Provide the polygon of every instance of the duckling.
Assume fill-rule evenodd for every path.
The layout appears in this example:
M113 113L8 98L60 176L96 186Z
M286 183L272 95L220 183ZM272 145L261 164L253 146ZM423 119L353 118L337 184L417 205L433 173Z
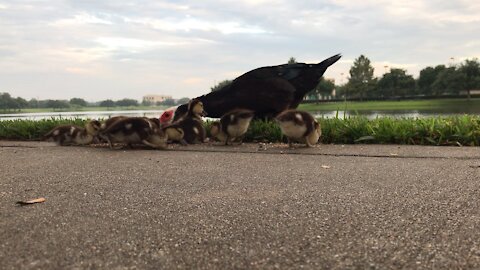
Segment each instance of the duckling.
M153 148L164 149L166 146L167 137L160 128L159 121L143 117L126 117L118 120L101 132L102 137L106 138L111 149L113 149L113 143L138 144L143 144Z
M98 141L104 143L108 143L108 138L104 135L101 133L116 122L120 120L128 118L127 116L113 116L115 117L111 117L103 121L102 120L100 132L99 132L98 136Z
M226 145L227 143L227 137L229 136L222 131L222 127L220 121L214 121L216 122L212 122L210 128L210 133L213 138L215 138L221 142L225 142Z
M101 127L102 130L104 130L116 122L116 121L121 120L129 117L125 116L113 116L115 117L111 117L106 120L102 122Z
M292 140L301 142L306 143L306 147L311 147L318 142L321 135L321 129L319 123L315 120L313 116L307 112L298 110L286 110L276 116L276 120L279 124L283 134L288 138L288 142L290 147L292 147Z
M211 135L227 145L228 145L230 140L234 140L243 136L247 131L250 123L254 116L254 112L250 110L240 109L236 109L222 116L219 122L213 122L210 131Z
M168 126L163 129L168 138L168 140L174 142L178 142L182 144L183 145L187 145L189 144L185 141L184 136L185 135L184 130L180 127L175 125L171 125L169 126Z
M96 120L91 120L86 123L85 128L75 125L64 125L58 126L53 129L49 132L43 136L43 139L49 141L54 141L56 144L64 146L67 145L86 145L92 143L94 139L98 134L101 128L100 122Z
M180 142L182 145L189 144L193 144L199 142L201 143L205 141L206 137L206 131L203 125L203 121L201 117L207 115L203 108L203 103L197 99L194 99L189 102L187 114L178 121L164 127L163 126L163 131L168 134L168 138L172 141Z

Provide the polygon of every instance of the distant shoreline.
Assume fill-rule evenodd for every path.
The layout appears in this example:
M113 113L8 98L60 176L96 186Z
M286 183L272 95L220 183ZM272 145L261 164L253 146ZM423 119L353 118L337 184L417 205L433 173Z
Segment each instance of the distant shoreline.
M0 110L0 114L10 114L27 113L31 113L56 112L54 113L61 112L77 112L100 111L130 111L137 110L164 110L170 106L125 106L107 107L103 107L97 106L95 107L72 107L59 109L47 108L27 108L19 110L11 111L4 111Z
M453 110L453 111L464 110L466 114L470 111L474 111L480 115L480 98L473 98L471 99L440 99L418 100L384 101L346 101L348 102L336 101L332 102L324 101L317 103L301 103L298 109L311 112L332 111L370 111L374 110L383 111L397 111L416 110L430 111ZM143 110L147 111L164 110L170 106L129 106L125 107L120 106L116 107L73 107L60 109L46 108L29 108L13 111L0 111L0 114L38 113L56 112L54 113L69 112L107 111L126 111Z

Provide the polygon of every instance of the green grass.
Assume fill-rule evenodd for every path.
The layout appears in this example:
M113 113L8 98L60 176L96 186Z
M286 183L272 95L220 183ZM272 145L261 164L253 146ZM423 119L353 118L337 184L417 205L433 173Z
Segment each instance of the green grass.
M347 144L358 143L397 144L428 145L453 145L476 146L480 146L480 117L468 115L443 118L430 118L414 119L406 118L400 119L388 118L378 118L373 120L369 120L363 117L353 117L345 120L339 119L321 119L322 131L322 143L343 143Z
M10 120L0 121L0 139L13 140L38 140L45 134L56 126L69 124L83 126L85 125L85 120L77 118L78 119L69 119L54 118L50 119L45 119L37 121L29 120Z
M300 110L313 111L329 111L348 110L352 111L373 110L435 110L440 111L453 108L461 109L470 108L480 108L480 99L478 98L469 100L465 99L444 99L422 100L385 101L375 101L353 102L327 102L316 104L315 103L301 104L299 107Z
M321 142L325 144L353 144L357 143L386 144L438 145L449 145L480 146L480 116L468 115L458 116L415 119L407 118L398 119L385 117L371 120L360 116L343 119L338 118L328 119L319 119L322 129ZM38 121L26 120L10 120L0 121L0 139L15 140L37 140L55 126L63 124L71 124L84 125L85 120L79 119L51 119ZM253 121L245 137L244 142L281 142L285 141L277 124L273 122L259 121ZM207 130L210 123L206 122Z

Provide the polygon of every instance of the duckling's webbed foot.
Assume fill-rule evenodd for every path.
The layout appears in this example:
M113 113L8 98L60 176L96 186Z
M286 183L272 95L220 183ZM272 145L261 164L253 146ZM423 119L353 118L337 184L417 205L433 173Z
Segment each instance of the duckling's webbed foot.
M287 140L289 148L294 148L293 143L293 141L289 138L287 136Z

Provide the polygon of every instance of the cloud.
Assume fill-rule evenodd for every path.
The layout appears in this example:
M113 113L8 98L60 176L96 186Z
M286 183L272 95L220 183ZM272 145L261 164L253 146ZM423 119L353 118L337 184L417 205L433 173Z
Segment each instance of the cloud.
M212 22L188 16L185 18L172 18L166 19L144 18L135 18L133 19L125 18L125 21L150 27L154 29L172 32L179 31L191 32L196 30L208 32L209 31L219 32L223 34L248 33L253 34L261 34L266 33L266 31L254 25L249 25L231 21L216 22Z
M113 22L107 19L102 18L98 17L95 15L83 12L73 16L72 18L61 19L57 20L52 23L50 23L54 26L58 26L62 27L67 26L78 26L88 24L100 24L111 25L114 23Z
M30 97L34 96L81 95L88 99L122 98L127 97L140 98L144 93L153 91L178 97L192 97L206 93L215 82L233 78L257 67L284 63L292 56L301 62L317 63L335 53L343 53L344 57L326 71L326 76L335 78L338 82L345 78L354 59L363 54L369 57L376 70L375 75L382 76L385 66L403 68L416 76L421 69L429 65L446 64L452 56L458 61L480 56L480 48L477 38L480 33L480 1L411 0L399 1L375 0L356 1L338 0L311 1L307 0L289 1L285 0L167 1L119 1L25 0L21 1L0 1L0 80L4 89ZM34 83L27 83L25 78L30 78ZM66 88L71 90L58 92Z

